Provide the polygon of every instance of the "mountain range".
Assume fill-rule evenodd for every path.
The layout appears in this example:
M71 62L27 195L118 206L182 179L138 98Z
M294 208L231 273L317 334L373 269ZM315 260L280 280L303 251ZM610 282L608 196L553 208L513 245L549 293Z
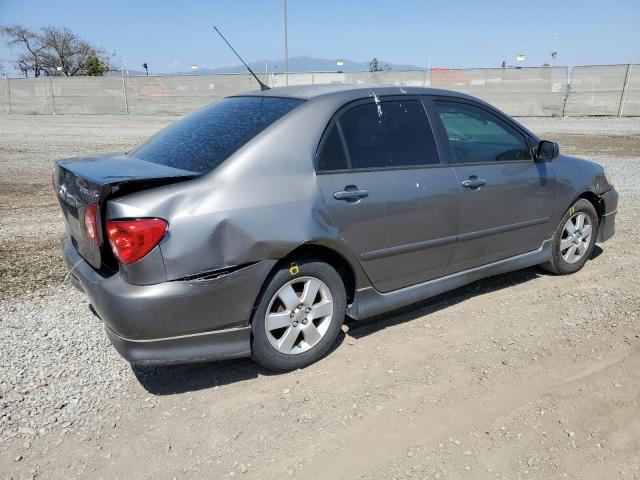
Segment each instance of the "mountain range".
M348 72L369 70L369 62L359 62L342 59L343 65L337 67L335 59L315 58L303 56L289 58L288 67L289 72L314 72L339 71ZM247 63L257 73L264 73L266 67L270 73L284 71L284 60L272 61L268 59ZM242 73L246 72L246 68L241 64L240 65L221 67L212 69L198 68L197 70L181 73L199 74L203 75L217 73ZM413 65L393 64L379 60L379 67L384 69L387 64L392 70L421 70L424 68Z

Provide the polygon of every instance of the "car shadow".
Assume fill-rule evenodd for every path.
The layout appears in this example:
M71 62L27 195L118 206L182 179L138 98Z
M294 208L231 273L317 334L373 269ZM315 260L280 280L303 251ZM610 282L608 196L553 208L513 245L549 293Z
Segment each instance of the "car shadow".
M149 393L161 396L178 394L212 388L263 376L279 375L277 373L263 368L252 360L247 358L226 360L170 366L131 366L132 371L141 386ZM346 334L342 330L329 351L329 355L340 346L344 340Z
M551 274L538 267L531 267L482 279L450 291L393 311L363 320L347 322L349 329L348 334L355 338L360 338L396 325L417 319L462 302L473 297L500 290L533 280L533 279Z
M131 365L132 370L137 380L146 391L154 395L172 395L212 388L218 386L255 378L261 373L269 375L269 371L264 371L254 362L249 359L235 359L231 360L188 364L171 366L151 366Z
M261 376L278 375L261 367L250 359L231 360L172 366L132 366L132 370L139 383L148 392L154 395L171 395L201 390L238 382ZM470 284L397 310L364 320L358 321L347 319L346 323L348 335L358 338L373 334L392 326L407 322L438 311L476 296L497 291L550 274L537 267L532 267L479 280ZM329 354L341 345L347 334L342 330L339 337L330 350ZM591 259L603 252L600 248L596 247Z

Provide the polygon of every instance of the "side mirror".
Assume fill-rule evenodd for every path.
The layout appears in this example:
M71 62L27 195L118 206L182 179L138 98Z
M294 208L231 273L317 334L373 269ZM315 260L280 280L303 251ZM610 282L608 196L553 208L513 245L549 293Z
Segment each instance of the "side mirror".
M557 158L560 152L558 143L550 141L543 140L538 143L536 154L537 152L537 159L540 161L551 161Z

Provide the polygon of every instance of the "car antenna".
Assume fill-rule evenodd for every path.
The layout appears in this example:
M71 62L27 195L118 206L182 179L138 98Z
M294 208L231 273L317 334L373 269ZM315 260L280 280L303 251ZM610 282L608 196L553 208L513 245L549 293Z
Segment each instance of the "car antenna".
M260 86L261 91L269 90L270 87L263 83L256 75L253 71L240 56L218 29L215 25L213 27L220 36L234 53L240 60L253 76Z

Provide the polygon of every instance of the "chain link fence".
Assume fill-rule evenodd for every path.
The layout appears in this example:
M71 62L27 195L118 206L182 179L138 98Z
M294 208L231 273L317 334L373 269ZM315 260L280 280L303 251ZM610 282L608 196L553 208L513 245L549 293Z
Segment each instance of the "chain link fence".
M576 66L571 71L566 67L501 68L489 69L439 69L408 71L357 72L319 72L260 75L271 86L338 83L363 84L381 84L405 86L427 86L464 92L487 101L513 116L640 116L640 66L636 65ZM260 88L254 78L247 74L215 74L217 75L72 77L4 78L3 92L0 92L0 112L24 114L185 114L226 96Z

